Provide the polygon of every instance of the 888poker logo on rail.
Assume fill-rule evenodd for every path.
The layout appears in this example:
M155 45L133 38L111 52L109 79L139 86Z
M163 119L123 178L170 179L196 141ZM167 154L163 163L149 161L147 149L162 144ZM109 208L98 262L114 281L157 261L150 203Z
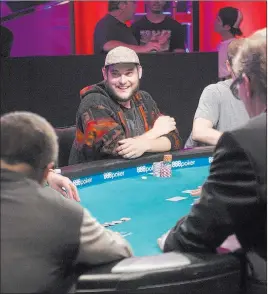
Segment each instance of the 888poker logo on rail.
M124 171L118 171L116 172L109 172L103 173L103 176L104 180L108 180L111 179L111 180L115 178L122 177L124 177L125 173Z
M89 178L79 179L77 179L73 180L73 184L78 187L81 186L83 186L91 183L92 182L92 178L90 176Z
M172 168L176 168L178 167L180 168L185 167L189 167L195 165L195 160L187 160L183 161L179 160L177 161L173 161L172 164Z
M151 172L153 171L153 167L152 165L150 166L142 165L144 166L138 166L137 169L137 173L146 173Z

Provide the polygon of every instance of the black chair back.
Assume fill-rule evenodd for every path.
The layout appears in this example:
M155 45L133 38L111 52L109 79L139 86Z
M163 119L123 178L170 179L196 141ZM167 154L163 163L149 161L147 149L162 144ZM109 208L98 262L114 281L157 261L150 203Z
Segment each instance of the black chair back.
M75 137L76 128L75 126L71 126L69 127L55 128L56 133L58 137L59 143L59 148L58 167L60 167L67 166L68 164L69 157L73 142Z

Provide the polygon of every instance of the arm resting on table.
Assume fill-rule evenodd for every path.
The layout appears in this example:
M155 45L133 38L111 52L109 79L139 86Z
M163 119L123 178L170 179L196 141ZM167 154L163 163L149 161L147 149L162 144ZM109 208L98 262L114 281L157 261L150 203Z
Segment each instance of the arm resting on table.
M149 141L150 149L146 151L149 152L161 152L170 151L171 149L171 144L170 140L166 137L159 137L161 138L154 139Z
M172 150L177 150L181 149L182 145L182 141L179 135L179 133L177 129L168 133L168 134L159 133L158 131L153 128L151 129L140 136L136 137L141 139L150 140L150 142L151 148L146 152L160 152Z
M84 210L83 222L81 228L80 243L80 247L77 259L77 263L81 263L85 264L94 265L106 263L113 261L122 259L133 255L131 247L128 243L120 234L106 229L94 219L86 209Z
M213 129L213 125L211 121L207 119L201 118L196 118L193 123L193 127L192 136L193 140L199 142L204 143L215 146L218 142L218 141L222 134L220 131Z
M164 251L166 252L175 250L193 252L215 252L217 247L230 235L244 231L257 216L258 211L257 207L258 203L257 182L253 168L247 155L230 133L225 133L219 141L214 154L214 159L211 165L209 177L203 186L201 195L200 202L192 207L191 212L185 217L178 222L168 235L164 245Z

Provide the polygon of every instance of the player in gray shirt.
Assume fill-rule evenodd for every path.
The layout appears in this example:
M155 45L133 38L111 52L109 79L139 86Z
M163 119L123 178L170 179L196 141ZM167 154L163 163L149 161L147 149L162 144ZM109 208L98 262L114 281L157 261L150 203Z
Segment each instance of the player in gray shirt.
M199 101L198 107L194 116L193 127L191 134L186 143L184 148L190 148L207 145L216 145L223 132L232 130L242 126L244 124L249 120L249 116L242 101L235 98L230 90L230 86L232 82L231 78L233 74L231 66L232 66L232 61L241 46L243 42L243 39L236 39L229 44L228 49L228 60L226 61L226 65L230 74L230 79L209 85L204 89Z

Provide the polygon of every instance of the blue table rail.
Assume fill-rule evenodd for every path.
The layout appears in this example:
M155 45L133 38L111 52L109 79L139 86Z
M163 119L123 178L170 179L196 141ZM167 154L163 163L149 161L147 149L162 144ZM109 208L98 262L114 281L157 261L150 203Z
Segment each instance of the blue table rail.
M115 159L90 162L71 166L62 167L62 174L67 176L72 179L75 185L79 187L95 184L99 184L106 181L113 180L117 178L128 177L133 177L138 175L152 172L152 166L154 162L158 162L163 160L163 155L167 153L159 153L146 156L133 160ZM204 166L210 164L214 158L212 156L214 149L213 147L202 147L198 148L170 152L173 156L172 169Z

